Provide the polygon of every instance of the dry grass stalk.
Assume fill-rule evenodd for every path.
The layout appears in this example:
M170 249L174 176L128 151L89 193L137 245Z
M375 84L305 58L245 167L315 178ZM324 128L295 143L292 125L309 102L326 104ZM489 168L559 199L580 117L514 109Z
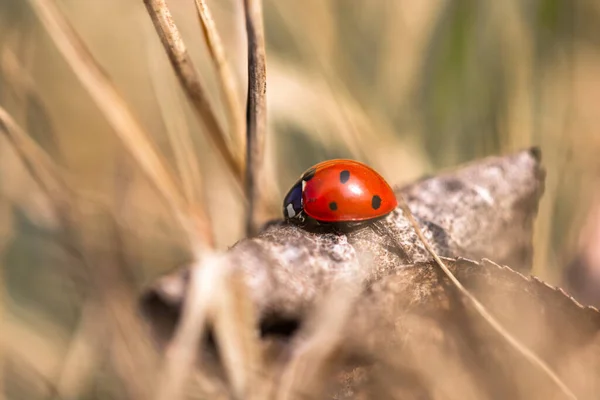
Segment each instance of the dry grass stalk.
M185 45L165 1L161 0L144 0L148 12L184 91L192 104L197 116L205 127L206 132L224 159L227 166L232 172L237 182L242 186L243 176L243 161L236 154L231 143L220 125L193 63L188 53Z
M28 323L20 319L13 314L7 314L2 326L2 336L4 348L4 354L5 360L21 360L28 365L35 365L37 372L48 380L53 380L54 378L57 366L62 358L64 349L66 345L62 338L57 336L56 332L62 330L58 325L39 313L35 313L35 320Z
M222 271L225 275L225 279L220 280L221 286L216 291L217 297L213 299L214 304L213 317L213 323L220 353L223 360L224 367L236 398L253 399L261 399L257 389L259 385L259 376L256 372L261 373L262 367L259 352L256 324L257 318L241 273L230 268L229 271Z
M168 74L163 74L156 60L160 53L158 46L152 39L148 45L148 64L151 69L150 77L165 127L167 135L175 156L177 168L182 182L183 192L188 202L192 204L197 203L201 184L201 175L197 157L194 152L194 146L190 136L190 131L185 119L180 99L176 90L172 85L174 83Z
M151 79L170 143L173 150L184 196L191 209L192 218L199 224L198 230L204 233L204 239L210 247L214 247L214 238L206 204L202 191L202 177L198 159L195 154L194 146L189 127L186 121L182 102L175 83L169 74L163 74L157 61L162 52L160 45L153 40L148 40L148 63L151 67Z
M144 129L136 118L123 98L56 5L53 0L30 0L32 7L47 30L50 36L84 87L95 102L119 137L152 183L167 202L177 220L189 235L191 243L206 242L207 232L197 232L197 228L190 220L187 206L177 183L168 169L164 160L155 149Z
M6 312L6 308L4 299L6 295L6 286L4 276L5 275L4 266L3 262L0 261L0 321L4 322ZM4 348L6 340L0 332L0 398L5 398L4 379L4 372L6 360ZM3 258L3 247L0 242L0 258Z
M7 308L5 304L5 298L7 293L6 288L4 265L4 252L11 239L12 233L12 224L11 215L12 211L7 203L0 199L0 227L0 323L5 324L7 317ZM4 387L4 365L6 361L6 355L4 348L8 343L7 339L4 336L4 331L0 329L0 398L4 398L5 394Z
M12 211L10 205L5 200L0 198L0 323L5 324L7 317L7 308L5 305L6 289L4 265L4 252L11 239L12 223L11 217ZM8 46L3 46L0 58L0 70L3 76L14 78L20 78L23 76L17 73L17 63L15 54L10 50ZM5 398L5 379L4 374L5 366L8 361L7 353L3 348L8 345L8 340L4 337L4 333L0 331L0 398ZM22 95L24 84L19 80L15 86L18 88L16 93Z
M517 339L496 320L479 300L463 286L461 282L457 279L444 263L431 246L423 234L418 224L403 197L399 196L399 204L406 218L408 219L420 240L426 249L460 293L463 299L471 303L478 314L508 343L519 353L533 365L543 371L546 375L566 397L573 400L578 398L571 390L550 367L550 366ZM388 235L393 239L394 235Z
M35 42L32 38L31 32L27 32L17 29L11 29L6 35L2 48L2 52L0 60L0 69L14 97L13 102L4 104L7 109L12 109L11 113L15 121L22 121L26 124L30 98L34 98L39 102L39 97L34 83L28 74L31 69L35 47ZM0 102L8 100L7 98L1 98ZM13 96L5 96L9 98Z
M116 363L125 367L120 369L121 377L132 398L146 398L149 390L150 374L146 369L151 367L151 350L142 344L143 330L134 316L134 311L127 306L134 304L134 296L125 287L114 262L100 264L97 260L103 257L99 254L92 254L84 242L83 234L78 228L83 220L80 214L75 192L62 177L45 152L23 132L6 111L0 107L0 134L5 135L18 154L32 176L51 201L62 227L63 243L82 264L92 281L92 294L102 302L104 317L112 331L113 345L120 345L119 352L124 362Z
M65 210L69 209L71 204L71 191L59 172L51 160L45 152L39 148L35 142L18 126L10 115L0 106L0 134L4 135L15 149L21 159L34 178L40 186L48 195L57 210L56 214L64 220L64 216Z
M196 366L197 359L203 350L198 348L209 325L213 328L220 355L234 395L238 398L254 398L255 393L253 389L257 383L255 372L260 370L260 364L258 348L256 341L256 331L254 313L242 277L230 268L223 256L216 254L203 255L201 262L196 263L190 270L190 279L181 321L167 350L161 381L156 399L177 399L183 396L187 382Z
M356 276L354 280L346 279L340 279L323 300L311 322L312 328L309 336L295 351L295 355L283 372L277 395L277 400L291 400L299 398L314 398L322 393L323 385L327 382L336 353L339 349L344 335L343 331L358 298L362 293L360 281Z
M248 77L247 110L246 116L247 120L246 133L247 144L246 163L246 197L248 201L248 210L246 224L246 229L248 236L256 233L260 227L261 199L261 187L260 182L264 161L264 150L267 125L266 112L266 61L262 6L262 0L244 0L244 7L248 46Z
M208 319L210 311L211 297L219 295L216 291L221 286L219 280L223 275L218 273L222 262L216 255L206 254L190 268L190 279L180 322L166 352L164 365L155 399L160 400L176 400L182 398L187 381L196 365L200 341Z
M106 328L102 323L103 315L96 305L91 303L84 306L82 313L82 318L70 343L60 372L57 379L57 390L64 399L74 399L81 398L83 391L89 383L99 362L104 349L98 345L107 332Z
M28 377L28 384L38 384L45 389L45 398L49 398L59 400L67 400L62 397L52 379L41 371L36 364L29 361L23 358L19 358L11 354L9 354L5 359L10 362L12 367L17 370L19 375ZM2 397L2 399L9 399L8 395L7 397ZM28 391L33 390L29 386Z
M224 99L230 123L229 127L235 139L238 152L245 148L245 133L244 116L242 104L237 87L236 80L231 68L227 60L221 38L217 30L214 20L205 0L195 0L195 4L206 42L218 75L219 82Z
M155 386L155 381L157 360L155 356L155 350L152 346L150 340L146 337L143 325L136 319L135 309L123 306L124 302L121 298L114 301L107 300L105 305L104 319L110 327L109 346L110 361L123 385L128 398L142 400L150 398ZM108 289L104 288L103 292L108 292ZM128 294L128 298L134 297Z
M92 299L97 299L108 331L107 339L109 347L110 360L122 382L129 398L136 399L147 399L152 392L157 361L155 351L138 316L135 292L127 275L128 266L118 221L111 215L101 211L97 216L103 220L93 223L94 235L90 246L87 240L71 240L79 249L81 261L88 269L93 284L91 288ZM95 247L99 234L103 234L104 242L110 245L109 249ZM80 235L85 236L86 231L81 231Z
M301 5L302 10L286 7L282 2L273 2L273 5L288 27L295 27L289 31L293 44L301 51L304 58L313 62L321 75L320 80L312 76L308 76L303 86L311 85L306 91L318 90L320 96L327 96L327 109L322 114L329 116L336 116L343 124L334 132L339 139L337 146L341 144L347 147L354 156L363 159L380 168L386 165L377 166L381 161L375 157L371 160L369 156L377 151L375 138L387 138L391 140L397 139L397 134L387 119L382 117L377 109L366 109L355 97L340 77L340 71L332 69L332 62L327 62L338 58L337 54L330 54L336 47L313 40L317 38L322 39L321 25L315 25L321 21L314 18L312 12L304 12L309 9ZM318 132L313 129L307 129L307 134L314 136L314 140L323 141L322 132ZM295 116L298 120L311 121L314 116L309 109L305 115ZM300 68L294 68L294 79L303 78ZM326 9L319 12L321 16L326 18L332 12ZM319 32L318 36L311 37L306 35L307 31ZM285 104L275 104L279 108L285 108ZM367 132L377 132L377 135L364 134ZM323 6L323 2L315 2L315 5ZM295 113L300 107L292 107ZM335 44L335 38L330 40Z
M6 45L2 50L0 61L0 70L6 78L15 88L15 90L20 101L24 102L27 96L33 93L39 98L35 85L30 76L25 73L26 68L20 63L16 54Z

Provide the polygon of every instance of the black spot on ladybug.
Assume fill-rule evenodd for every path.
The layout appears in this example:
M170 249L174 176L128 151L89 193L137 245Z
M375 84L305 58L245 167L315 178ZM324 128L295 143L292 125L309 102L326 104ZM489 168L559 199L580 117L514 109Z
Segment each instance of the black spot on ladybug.
M338 207L337 208L337 203L335 202L330 202L329 205L330 210L335 211L336 211Z
M340 181L343 185L344 184L349 180L350 176L350 172L348 170L344 170L340 172Z
M372 208L376 210L381 207L381 199L378 195L374 195L372 198Z
M316 172L316 170L315 168L311 168L302 176L302 180L307 181L308 181L313 178Z

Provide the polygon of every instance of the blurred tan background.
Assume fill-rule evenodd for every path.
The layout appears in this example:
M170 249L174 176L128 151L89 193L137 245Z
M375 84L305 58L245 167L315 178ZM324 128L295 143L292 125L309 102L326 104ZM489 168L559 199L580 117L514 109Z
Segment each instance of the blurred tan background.
M279 202L290 184L310 165L327 158L352 157L369 163L395 185L484 156L509 152L533 145L540 146L548 177L537 223L534 273L554 284L562 284L566 266L600 244L590 239L600 223L587 217L598 200L600 133L596 119L600 113L600 3L593 0L546 0L487 2L468 0L362 0L264 0L264 13L267 45L268 103L269 126L265 178L270 202L269 217L279 217ZM26 0L0 0L0 103L55 160L75 184L91 196L109 204L122 219L134 280L140 286L185 259L181 234L150 185L140 173L31 10ZM168 142L168 129L190 129L201 164L203 186L219 248L226 249L243 236L243 198L215 151L205 138L180 89L141 0L61 0L57 2L174 167L177 161ZM0 142L0 245L5 305L6 344L24 348L17 353L49 380L56 379L82 312L78 286L62 272L69 258L52 237L56 222L43 196L3 138ZM240 102L245 102L246 68L245 31L240 0L208 1L237 79ZM172 12L224 125L226 120L214 71L191 0L170 0ZM20 384L19 368L14 367L7 390L11 398L35 398L44 390ZM85 398L120 398L119 386L110 390L92 379L73 393L88 393ZM595 269L591 260L580 271Z

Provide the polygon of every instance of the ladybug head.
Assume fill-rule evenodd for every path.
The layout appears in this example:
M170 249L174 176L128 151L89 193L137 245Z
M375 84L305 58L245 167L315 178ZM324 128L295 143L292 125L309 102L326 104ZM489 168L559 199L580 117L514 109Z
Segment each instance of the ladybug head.
M285 197L283 205L283 213L286 219L301 219L303 214L302 189L302 179L293 186Z

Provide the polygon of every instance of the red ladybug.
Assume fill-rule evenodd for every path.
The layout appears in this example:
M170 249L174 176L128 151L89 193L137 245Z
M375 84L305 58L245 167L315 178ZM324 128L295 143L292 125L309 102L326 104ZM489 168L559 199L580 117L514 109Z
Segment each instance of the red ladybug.
M379 174L367 165L353 160L341 159L336 159L319 163L306 171L290 190L284 199L283 208L284 215L287 220L303 221L306 215L317 221L328 222L356 222L369 220L385 216L395 209L398 203L391 187Z

